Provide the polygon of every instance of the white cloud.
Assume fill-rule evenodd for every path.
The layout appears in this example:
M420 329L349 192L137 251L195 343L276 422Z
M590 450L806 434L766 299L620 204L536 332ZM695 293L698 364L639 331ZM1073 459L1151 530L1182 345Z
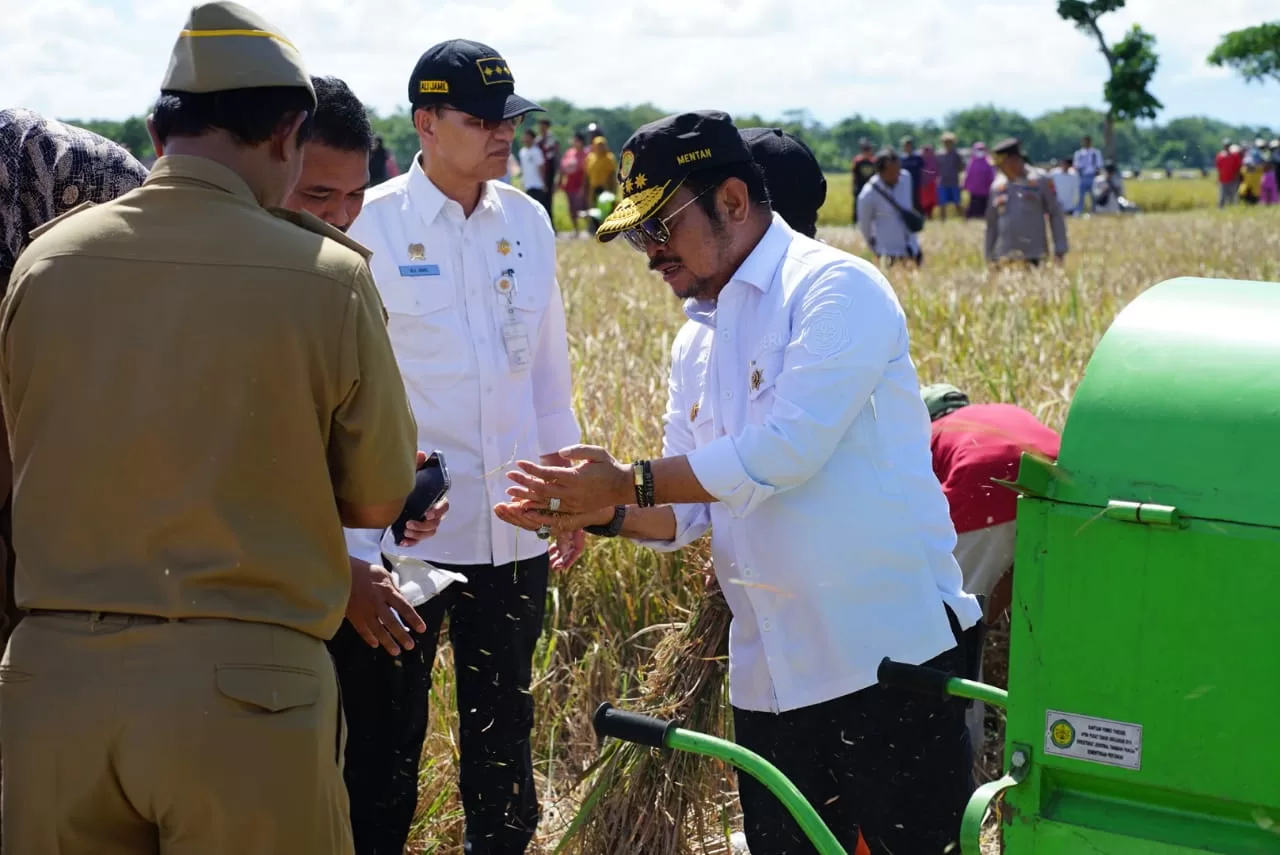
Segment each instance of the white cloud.
M493 45L511 62L521 93L536 98L560 96L579 104L609 106L650 102L673 110L712 107L776 117L789 108L803 108L825 122L856 113L879 118L939 118L949 110L989 102L1032 114L1069 105L1100 105L1105 66L1093 41L1056 17L1053 0L920 0L892 5L859 0L651 0L629 4L587 0L388 0L375 4L351 0L245 0L298 45L313 72L340 75L366 100L385 112L405 103L408 74L423 49L444 38L468 37ZM66 117L119 117L141 111L153 96L175 37L191 6L191 0L37 0L8 4L0 34L0 91L3 101ZM1167 105L1164 119L1199 111L1234 121L1275 121L1261 111L1276 103L1274 91L1251 87L1203 62L1223 31L1273 18L1274 0L1215 0L1208 18L1202 0L1130 0L1129 8L1106 21L1107 36L1114 40L1135 20L1156 35L1162 58L1155 94Z

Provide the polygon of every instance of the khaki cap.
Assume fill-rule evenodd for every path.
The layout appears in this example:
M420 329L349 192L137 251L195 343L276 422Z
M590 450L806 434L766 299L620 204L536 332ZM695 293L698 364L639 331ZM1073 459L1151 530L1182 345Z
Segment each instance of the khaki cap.
M314 100L314 88L299 52L284 35L254 12L234 2L220 0L193 6L183 30L179 33L161 89L195 93L209 93L230 90L267 87L296 87L308 89Z

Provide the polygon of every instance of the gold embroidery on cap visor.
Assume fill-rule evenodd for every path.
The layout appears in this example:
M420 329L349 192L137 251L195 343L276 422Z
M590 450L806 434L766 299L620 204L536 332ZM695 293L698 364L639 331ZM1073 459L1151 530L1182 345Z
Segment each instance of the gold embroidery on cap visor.
M449 94L449 86L447 81L439 80L422 80L419 84L419 92L423 94Z
M607 218L603 221L597 230L597 236L607 236L625 233L651 217L679 188L683 183L683 178L678 184L670 181L663 184L636 190L624 196Z

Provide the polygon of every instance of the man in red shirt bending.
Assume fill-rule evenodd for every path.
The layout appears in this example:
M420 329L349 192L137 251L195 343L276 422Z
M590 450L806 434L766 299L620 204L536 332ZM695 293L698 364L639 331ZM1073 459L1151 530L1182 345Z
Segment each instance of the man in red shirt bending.
M992 480L1015 481L1022 452L1026 451L1056 461L1060 447L1060 435L1038 421L1032 413L1014 405L1001 403L972 405L967 395L950 384L933 384L920 390L932 422L931 447L934 471L949 502L957 543L954 554L962 570L965 591L984 599L984 622L989 625L1010 606L1015 539L1016 493ZM982 747L984 706L976 702L971 706L968 718L976 752Z

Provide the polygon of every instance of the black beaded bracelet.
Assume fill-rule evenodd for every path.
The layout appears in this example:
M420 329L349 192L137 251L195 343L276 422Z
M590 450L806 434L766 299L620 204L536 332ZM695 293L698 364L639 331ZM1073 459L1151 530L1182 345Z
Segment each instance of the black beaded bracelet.
M608 524L604 525L598 525L586 526L583 530L588 533L596 536L613 538L618 536L621 530L627 509L625 505L615 506L614 516Z

